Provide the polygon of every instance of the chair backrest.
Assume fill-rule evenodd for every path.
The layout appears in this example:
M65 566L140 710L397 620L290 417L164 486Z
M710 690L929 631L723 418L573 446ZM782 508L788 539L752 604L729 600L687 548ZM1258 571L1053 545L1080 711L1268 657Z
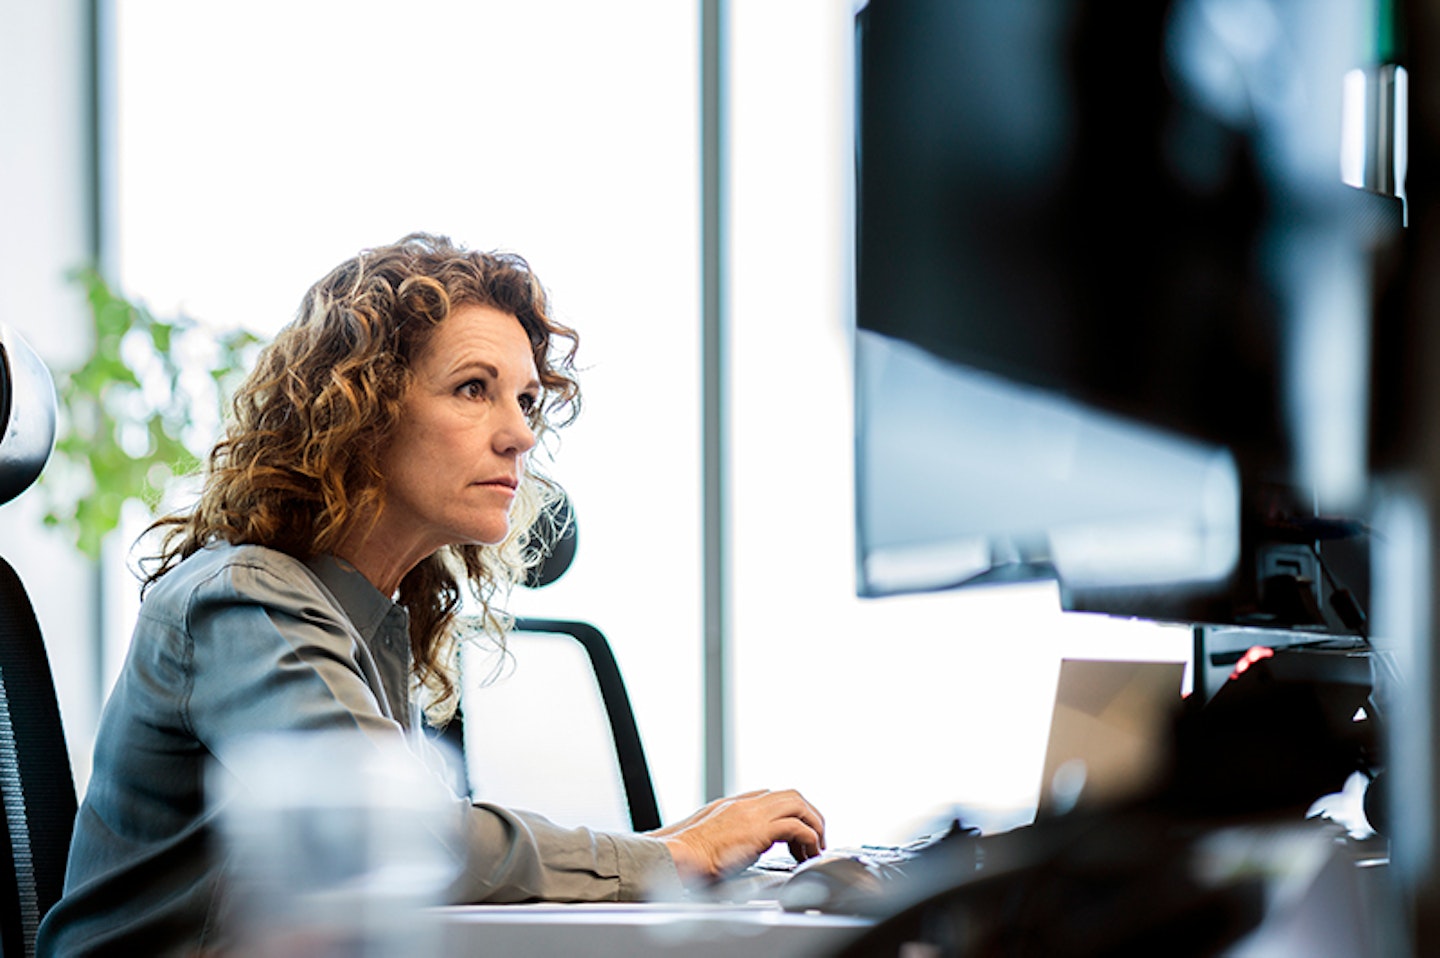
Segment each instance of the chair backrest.
M10 501L30 486L39 476L53 448L56 422L56 403L53 383L48 370L26 342L5 324L0 323L0 504Z
M462 743L473 798L536 811L560 823L614 830L646 831L661 826L658 804L638 728L620 669L605 635L588 622L520 617L508 637L506 658L500 659L481 642L465 645L462 660L462 720L457 735ZM535 530L541 561L532 568L526 584L538 589L562 577L574 558L579 537L570 500L562 497L541 519Z
M38 922L60 896L76 808L75 790L48 658L35 614L20 578L6 560L0 557L0 955L32 955ZM36 480L53 447L55 424L55 393L50 375L33 351L11 330L0 323L0 504L17 496Z
M561 824L590 826L604 830L650 830L661 825L656 796L635 719L619 668L605 636L589 624L576 621L520 618L507 638L507 658L498 662L482 645L467 646L461 659L465 682L463 702L465 766L474 799L536 811Z

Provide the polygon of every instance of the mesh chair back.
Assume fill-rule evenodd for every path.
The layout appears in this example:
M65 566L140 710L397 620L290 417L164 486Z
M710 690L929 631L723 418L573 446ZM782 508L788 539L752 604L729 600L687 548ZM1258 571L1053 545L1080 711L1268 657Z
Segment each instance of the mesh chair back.
M76 808L74 783L48 660L35 615L19 578L8 563L0 558L0 811L0 918L0 955L31 955L39 920L60 896Z
M40 919L60 897L77 805L72 774L48 658L34 611L19 577L4 559L0 557L0 956L32 956ZM48 369L26 342L0 322L0 504L25 492L40 474L52 450L56 425L56 394Z

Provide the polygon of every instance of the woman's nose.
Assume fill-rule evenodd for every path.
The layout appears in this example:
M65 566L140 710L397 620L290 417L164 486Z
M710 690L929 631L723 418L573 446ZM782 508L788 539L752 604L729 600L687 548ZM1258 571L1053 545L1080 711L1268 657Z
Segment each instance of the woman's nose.
M509 404L504 422L495 437L496 450L504 454L522 454L529 451L536 443L536 437L528 415L518 402Z

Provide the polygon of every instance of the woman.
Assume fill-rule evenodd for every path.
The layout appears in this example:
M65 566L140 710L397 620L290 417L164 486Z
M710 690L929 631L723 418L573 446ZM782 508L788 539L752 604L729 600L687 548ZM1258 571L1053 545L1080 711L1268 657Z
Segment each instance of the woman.
M222 864L209 847L217 814L201 794L205 765L241 736L289 730L358 729L379 740L416 736L423 719L411 688L420 689L433 716L453 711L455 694L449 627L467 579L493 626L503 621L493 604L523 572L528 530L551 487L529 467L528 453L553 420L568 422L578 409L574 333L550 319L541 285L519 258L466 251L437 236L415 235L342 264L309 290L298 316L267 349L233 401L233 419L210 457L204 489L194 508L156 523L165 533L144 597L127 662L102 716L89 788L77 818L63 898L45 919L40 935L41 953L165 954L206 950L223 941ZM534 814L466 803L462 875L451 891L455 901L638 899L652 881L704 882L749 862L780 840L801 860L823 848L823 820L801 796L790 791L753 793L713 803L676 825L643 836L561 828Z

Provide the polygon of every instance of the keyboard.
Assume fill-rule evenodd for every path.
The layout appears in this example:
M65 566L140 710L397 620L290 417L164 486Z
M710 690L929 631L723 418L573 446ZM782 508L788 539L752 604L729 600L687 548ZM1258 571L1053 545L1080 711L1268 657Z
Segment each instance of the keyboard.
M712 888L710 897L718 901L738 902L775 901L788 911L815 911L850 914L870 914L886 897L888 891L907 877L911 865L922 857L927 850L955 834L975 834L975 830L966 828L957 821L948 829L896 845L865 845L828 849L819 856L798 863L787 851L773 850L741 873L727 878Z

